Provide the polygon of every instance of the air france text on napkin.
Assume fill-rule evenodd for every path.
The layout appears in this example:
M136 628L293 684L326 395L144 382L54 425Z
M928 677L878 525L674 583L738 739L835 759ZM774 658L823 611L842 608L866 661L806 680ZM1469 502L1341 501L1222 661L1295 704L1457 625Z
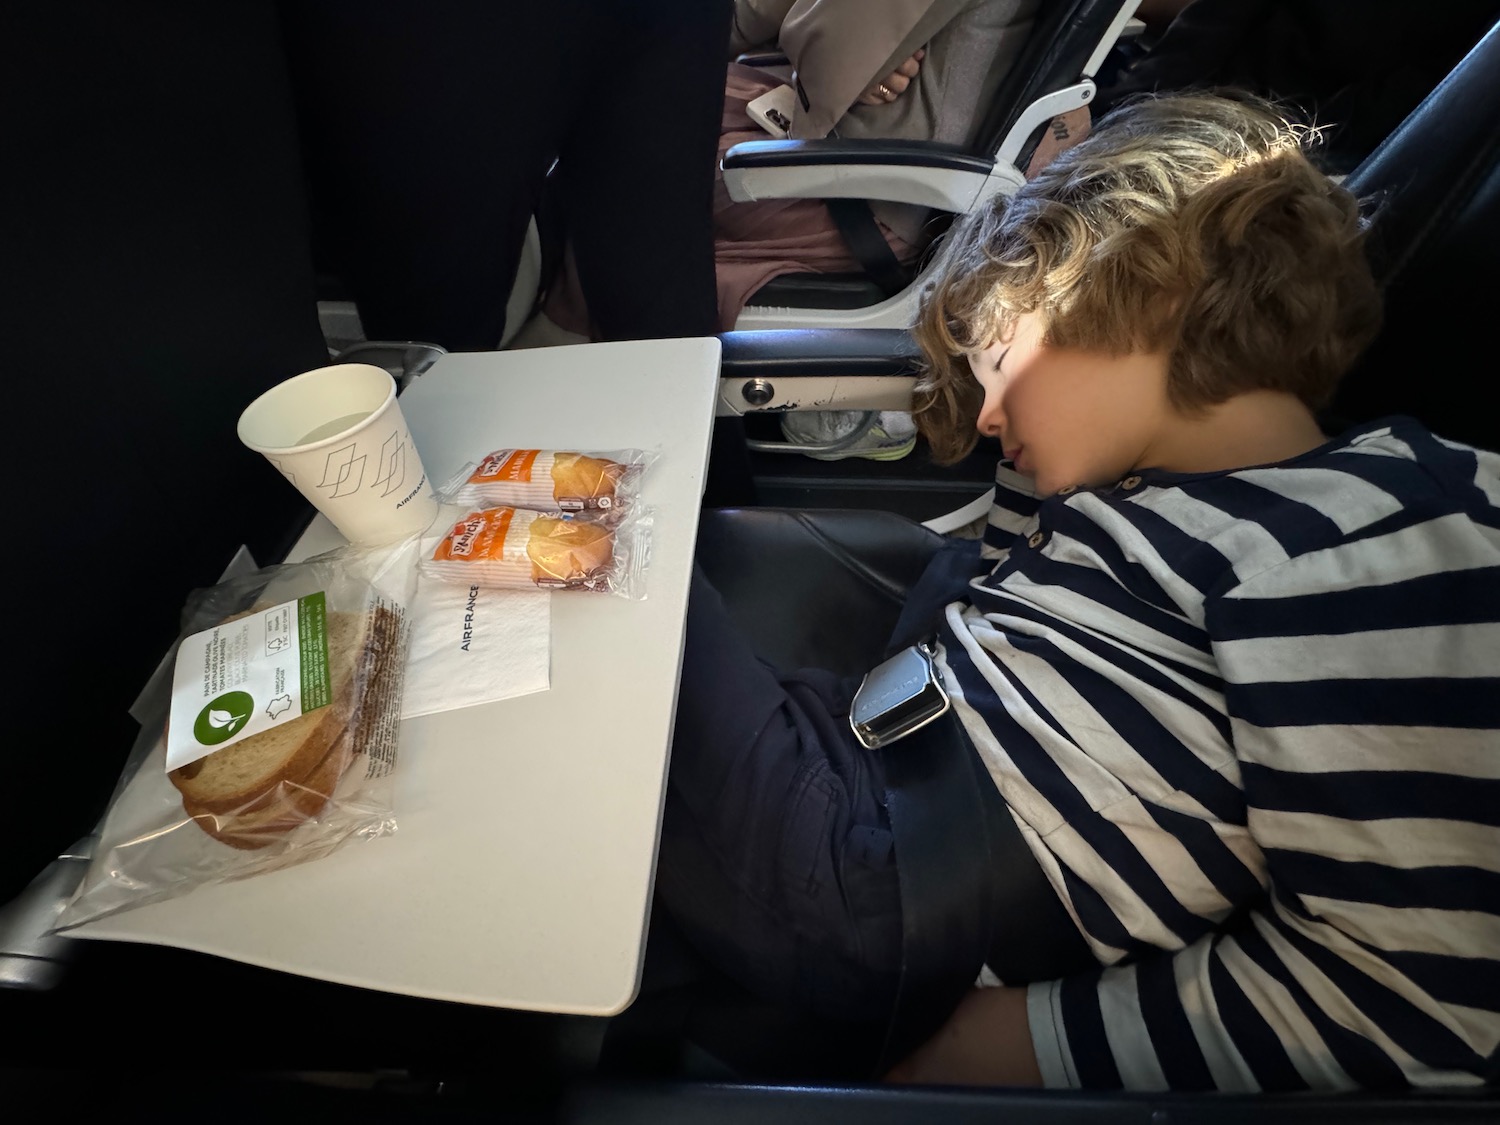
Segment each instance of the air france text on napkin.
M467 707L545 690L550 686L550 597L547 593L502 591L445 583L424 577L420 582L411 618L413 631L402 717L407 718Z

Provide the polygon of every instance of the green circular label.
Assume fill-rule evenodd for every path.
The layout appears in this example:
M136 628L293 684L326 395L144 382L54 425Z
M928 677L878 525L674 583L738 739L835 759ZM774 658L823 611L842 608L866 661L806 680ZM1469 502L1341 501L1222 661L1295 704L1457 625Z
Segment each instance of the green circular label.
M242 730L251 717L254 709L254 700L248 693L241 691L232 691L223 694L213 700L200 711L193 728L195 737L202 745L216 745L226 741Z

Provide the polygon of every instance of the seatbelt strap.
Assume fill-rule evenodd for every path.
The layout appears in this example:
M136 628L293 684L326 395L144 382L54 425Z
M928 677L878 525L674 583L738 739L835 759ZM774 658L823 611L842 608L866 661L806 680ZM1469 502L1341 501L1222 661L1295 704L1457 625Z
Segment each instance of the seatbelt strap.
M894 842L902 920L902 973L883 1051L882 1073L906 1057L941 1026L987 964L1008 984L1055 979L1098 964L1036 860L1008 808L953 711L939 719L880 751L886 786L887 810Z
M990 900L995 910L985 963L1007 984L1054 980L1098 966L1098 961L1032 852L1010 809L976 753L969 756L978 777L978 796L984 808L992 863L986 870Z
M881 751L886 783L887 811L894 841L902 919L902 972L882 1057L882 1073L906 1057L938 1028L977 978L987 952L994 909L985 872L992 860L973 771L965 759L975 757L952 713Z
M824 201L840 233L853 256L870 279L889 297L894 297L909 285L911 278L892 250L878 224L868 203L864 200L835 198Z

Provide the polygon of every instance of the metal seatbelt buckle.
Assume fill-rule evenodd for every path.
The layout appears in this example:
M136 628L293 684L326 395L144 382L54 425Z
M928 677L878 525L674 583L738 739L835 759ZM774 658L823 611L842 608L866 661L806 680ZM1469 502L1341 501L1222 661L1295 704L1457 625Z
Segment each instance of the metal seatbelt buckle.
M850 708L849 723L862 747L873 750L889 745L934 721L951 709L951 701L934 661L934 652L925 642L903 650L867 673L856 692Z

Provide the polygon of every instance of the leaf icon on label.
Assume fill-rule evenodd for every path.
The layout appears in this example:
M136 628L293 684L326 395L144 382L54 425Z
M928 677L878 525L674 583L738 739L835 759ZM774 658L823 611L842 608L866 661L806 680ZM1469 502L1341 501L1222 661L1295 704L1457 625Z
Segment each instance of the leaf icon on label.
M248 693L237 689L219 695L202 708L195 719L192 728L194 736L201 745L212 746L223 743L239 734L248 722L255 708L255 699Z

